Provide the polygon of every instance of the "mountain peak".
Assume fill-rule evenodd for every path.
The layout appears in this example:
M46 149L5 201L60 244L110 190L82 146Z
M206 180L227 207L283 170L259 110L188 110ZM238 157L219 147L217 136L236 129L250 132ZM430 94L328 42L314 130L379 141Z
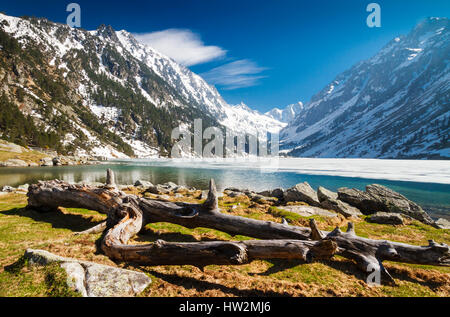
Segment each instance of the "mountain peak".
M96 31L98 36L101 36L105 38L106 39L110 39L116 42L120 41L119 40L114 29L109 25L101 24L97 29Z
M270 111L266 113L266 115L272 118L280 121L284 123L289 123L294 120L297 115L304 109L304 104L301 102L296 102L298 103L291 104L287 106L283 109L275 108Z

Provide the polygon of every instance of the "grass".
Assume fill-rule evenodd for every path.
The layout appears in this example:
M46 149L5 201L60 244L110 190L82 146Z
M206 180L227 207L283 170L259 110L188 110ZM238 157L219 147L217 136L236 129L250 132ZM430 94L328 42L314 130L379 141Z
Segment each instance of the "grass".
M97 251L96 244L101 234L74 236L74 232L85 230L104 220L105 216L93 211L81 209L63 209L59 212L42 214L26 209L26 195L9 194L0 197L0 296L77 296L65 287L65 274L57 267L38 268L19 263L14 269L7 269L21 257L27 248L43 249L59 255L140 271L149 275L153 282L141 296L192 296L196 297L225 296L425 296L450 296L450 268L393 263L387 262L385 266L397 282L398 286L369 287L364 281L365 277L350 261L338 256L329 261L307 264L297 261L273 260L265 261L259 260L243 266L208 266L203 270L190 266L134 267L130 265L117 265ZM436 229L414 221L405 226L392 226L367 223L361 219L355 224L357 235L378 239L386 239L413 244L426 245L430 239L450 244L450 231ZM250 238L242 236L234 237L222 232L205 228L189 229L169 223L149 224L131 243L147 243L161 239L168 241L188 242L218 240L244 240ZM280 222L282 217L290 220L292 225L306 225L310 219L286 212L272 206L253 203L242 197L232 198L225 196L219 201L222 212L257 219ZM314 216L322 230L332 230L336 225L326 218ZM340 219L338 225L344 229L347 220ZM188 201L196 201L195 195Z

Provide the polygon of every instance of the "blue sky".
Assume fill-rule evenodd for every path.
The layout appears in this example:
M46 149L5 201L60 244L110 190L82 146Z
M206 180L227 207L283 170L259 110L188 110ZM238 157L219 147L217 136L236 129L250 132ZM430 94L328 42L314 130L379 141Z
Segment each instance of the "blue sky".
M70 2L78 2L81 6L82 27L89 30L97 28L101 24L107 24L118 30L124 29L137 34L140 40L150 43L200 74L217 86L226 101L233 104L243 101L251 107L262 111L300 101L306 102L339 74L360 60L369 58L394 37L407 33L422 19L431 16L450 17L450 0L380 0L376 1L352 0L315 1L297 0L152 0L103 1L14 0L0 3L0 11L16 16L28 15L47 18L56 22L65 22L68 14L65 9ZM366 7L371 1L381 5L381 28L369 28L366 24Z

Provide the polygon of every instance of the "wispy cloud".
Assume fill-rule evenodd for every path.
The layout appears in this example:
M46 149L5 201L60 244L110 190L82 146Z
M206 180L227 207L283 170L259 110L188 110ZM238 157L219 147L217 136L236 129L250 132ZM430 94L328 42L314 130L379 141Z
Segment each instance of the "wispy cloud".
M267 77L259 74L268 68L259 67L255 62L247 59L243 59L228 63L224 65L215 68L207 72L200 74L205 80L211 84L220 86L226 90L233 90L235 89L249 87L257 85L260 79Z
M187 29L168 29L166 30L148 33L139 33L134 35L137 40L154 48L164 54L172 58L179 63L187 66L191 66L212 61L225 56L227 52L218 46L206 46L201 39L200 36Z

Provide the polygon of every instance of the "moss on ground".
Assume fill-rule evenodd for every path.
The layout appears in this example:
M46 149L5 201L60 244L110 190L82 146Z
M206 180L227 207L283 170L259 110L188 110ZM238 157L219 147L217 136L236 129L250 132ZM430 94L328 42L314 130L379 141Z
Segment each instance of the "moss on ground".
M364 276L349 260L336 256L332 260L307 264L296 261L273 260L267 261L257 261L241 266L208 266L203 271L191 266L125 267L144 272L152 278L153 284L140 296L338 296L450 296L450 268L393 263L387 262L386 266L397 282L398 286L369 287L364 281ZM0 296L76 296L65 288L65 276L59 267L37 268L19 264L15 270L4 270L19 260L27 248L43 249L62 256L75 258L115 266L119 266L97 251L96 244L101 234L75 236L74 232L85 230L104 220L105 216L93 211L81 209L63 209L59 212L43 214L26 209L26 195L8 194L0 197ZM413 244L426 245L429 239L450 244L450 231L436 229L414 221L404 226L392 226L367 223L362 219L356 221L356 233L362 236L378 239L386 239ZM191 229L168 223L149 224L139 236L135 237L133 243L148 243L159 239L185 242L219 240L244 240L250 238L241 236L233 237L220 231L203 228ZM226 213L263 220L281 222L282 217L290 219L292 225L307 225L308 219L295 214L287 213L269 205L254 204L241 197L236 198L224 197L220 200L221 210ZM321 217L314 217L322 230L331 230L335 226ZM344 229L346 220L339 224Z

